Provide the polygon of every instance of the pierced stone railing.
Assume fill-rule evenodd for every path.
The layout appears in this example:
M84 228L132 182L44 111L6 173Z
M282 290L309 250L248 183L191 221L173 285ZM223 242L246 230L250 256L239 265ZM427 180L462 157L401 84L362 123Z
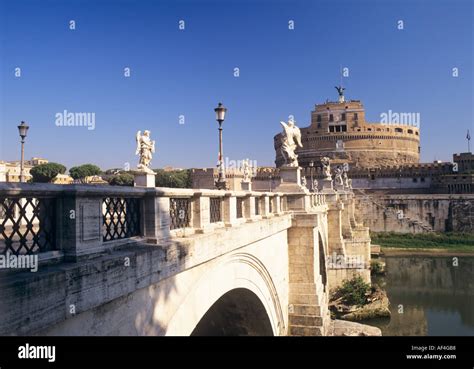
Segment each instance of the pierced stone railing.
M66 259L74 260L107 250L123 243L136 242L158 243L176 237L186 237L193 234L211 232L217 228L232 227L247 223L282 215L294 211L313 211L319 206L325 205L325 195L316 193L306 194L291 194L275 192L202 190L186 189L124 187L114 186L34 184L16 183L0 183L0 254L10 253L17 254L41 254L43 259L62 257Z

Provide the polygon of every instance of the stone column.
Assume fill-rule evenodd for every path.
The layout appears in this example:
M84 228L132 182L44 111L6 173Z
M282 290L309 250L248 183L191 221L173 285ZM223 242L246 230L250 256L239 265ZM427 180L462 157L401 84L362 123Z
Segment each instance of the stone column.
M143 235L146 237L147 242L158 244L161 240L166 240L170 238L170 222L171 224L169 209L169 197L156 197L155 194L150 194L145 197L143 202L142 219L143 219L142 226Z
M339 200L337 196L336 197L330 196L328 200L328 236L329 246L328 250L330 255L334 253L334 252L338 255L346 255L342 233L342 211L344 207L343 202Z
M318 214L306 214L302 213L294 215L292 226L288 231L289 279L289 335L326 335L330 325L327 296L322 280L321 273L325 273L325 259L323 254L321 259L319 253L318 220Z
M155 186L155 179L156 175L155 173L141 172L137 172L134 176L134 186L137 187L141 187L154 188Z
M256 198L250 195L249 195L244 198L244 218L245 218L247 222L251 222L255 220L256 220L255 199Z
M205 233L211 231L212 227L210 223L210 198L208 197L202 196L202 193L196 192L193 197L192 202L192 216L191 223L197 233Z
M237 222L237 212L236 210L237 198L230 193L226 193L225 197L224 198L224 218L223 216L224 223L226 227L230 227L234 226Z
M57 243L64 253L65 260L77 261L90 255L102 252L105 250L103 242L103 232L102 197L96 196L83 197L72 191L67 193L58 199L59 207L58 206Z

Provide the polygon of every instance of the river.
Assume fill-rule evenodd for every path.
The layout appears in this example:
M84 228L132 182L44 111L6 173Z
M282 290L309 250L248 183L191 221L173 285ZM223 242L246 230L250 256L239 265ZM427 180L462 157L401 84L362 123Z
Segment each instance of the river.
M391 319L372 320L365 323L381 328L383 335L408 336L436 336L443 335L474 336L474 256L452 258L454 257L399 256L388 256L380 260L386 261L386 275L382 277L373 277L373 281L378 283L386 289L391 305Z

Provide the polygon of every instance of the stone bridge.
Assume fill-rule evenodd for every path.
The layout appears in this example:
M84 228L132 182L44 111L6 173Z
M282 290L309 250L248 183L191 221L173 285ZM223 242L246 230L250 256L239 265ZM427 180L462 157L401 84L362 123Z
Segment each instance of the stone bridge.
M333 190L332 186L318 193L233 191L70 185L2 183L0 187L0 266L0 335L330 335L335 333L328 310L328 292L345 280L359 274L369 282L370 239L367 229L356 222L354 214L354 194L347 188ZM40 262L36 273L26 268L36 259ZM16 269L13 263L22 264L23 269Z

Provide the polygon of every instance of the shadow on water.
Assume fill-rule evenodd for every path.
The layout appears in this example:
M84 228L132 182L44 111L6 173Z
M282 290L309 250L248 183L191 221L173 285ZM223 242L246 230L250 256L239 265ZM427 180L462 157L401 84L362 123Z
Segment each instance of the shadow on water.
M474 336L474 257L458 257L456 261L451 257L398 256L385 258L387 275L373 280L386 289L391 305L390 309L392 314L391 319L372 320L369 324L374 325L382 329L383 335L419 335L423 336L450 335Z

